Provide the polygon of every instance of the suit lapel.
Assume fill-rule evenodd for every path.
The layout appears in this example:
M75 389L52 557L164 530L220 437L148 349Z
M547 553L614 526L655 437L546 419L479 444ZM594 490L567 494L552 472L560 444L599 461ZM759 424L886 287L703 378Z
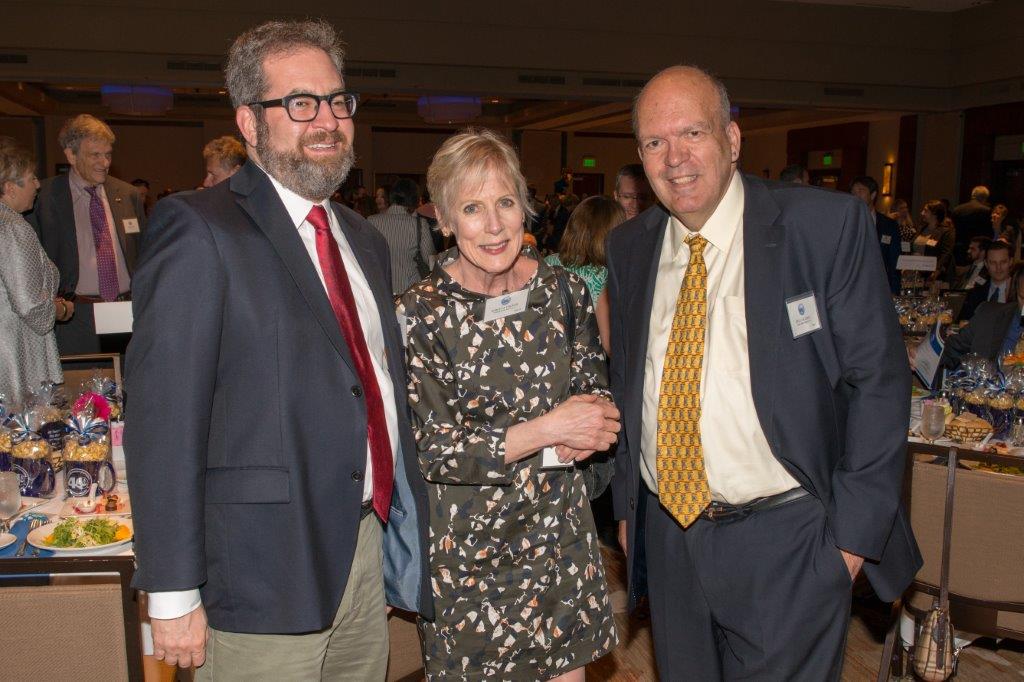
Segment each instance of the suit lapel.
M128 250L126 234L124 230L124 222L125 218L129 217L125 203L127 199L109 183L105 183L104 187L110 208L116 234L121 247L121 252L127 261Z
M762 428L769 443L774 442L773 419L775 374L782 330L784 301L783 274L785 270L785 230L783 225L776 223L781 211L763 185L744 176L745 199L743 225L745 306L752 396ZM824 292L814 292L819 298Z
M643 403L644 381L649 329L661 250L668 221L668 213L658 205L645 213L643 224L631 246L630 256L632 260L628 272L630 276L627 282L628 289L622 298L626 303L628 326L624 331L624 338L634 340L634 344L626 348L627 363L626 372L626 385L636 386L636 394L630 404L640 407ZM627 435L633 442L640 442L641 415L642 409L637 409L637 419L629 421L635 424L636 432Z
M350 369L356 374L355 365L323 286L307 251L284 206L269 179L255 164L248 163L230 179L230 188L236 195L237 202L269 240L322 329Z

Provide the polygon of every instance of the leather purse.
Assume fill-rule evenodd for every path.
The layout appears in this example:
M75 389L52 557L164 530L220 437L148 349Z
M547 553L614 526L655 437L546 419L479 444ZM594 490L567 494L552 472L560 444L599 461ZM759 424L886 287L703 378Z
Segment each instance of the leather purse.
M915 674L926 682L941 682L948 679L954 674L959 651L954 649L954 636L949 614L949 564L957 454L956 448L950 448L948 458L947 486L945 504L939 594L932 607L919 624L915 639L913 654L913 665Z

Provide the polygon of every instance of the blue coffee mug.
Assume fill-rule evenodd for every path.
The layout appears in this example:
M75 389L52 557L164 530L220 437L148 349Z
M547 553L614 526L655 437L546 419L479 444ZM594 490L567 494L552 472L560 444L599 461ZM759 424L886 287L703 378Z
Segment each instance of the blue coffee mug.
M48 497L53 495L56 481L54 469L50 461L45 458L34 458L12 457L12 470L18 473L21 495L28 497Z
M116 477L114 468L111 462L107 460L65 460L65 487L68 497L83 497L88 496L92 483L97 483L97 491L103 493L109 493L116 486Z

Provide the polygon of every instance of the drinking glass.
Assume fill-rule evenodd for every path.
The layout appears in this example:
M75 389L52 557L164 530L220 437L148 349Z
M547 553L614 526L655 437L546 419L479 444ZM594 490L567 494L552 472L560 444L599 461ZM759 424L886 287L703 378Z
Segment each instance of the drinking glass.
M9 521L19 512L21 505L21 501L20 486L18 476L16 472L10 471L8 472L0 472L0 519L3 523L3 527L9 527Z
M1008 438L1010 447L1024 447L1024 417L1018 416L1013 419Z
M920 428L921 435L930 443L934 443L934 441L943 435L945 430L945 410L941 404L928 402L924 404L922 410L922 418Z

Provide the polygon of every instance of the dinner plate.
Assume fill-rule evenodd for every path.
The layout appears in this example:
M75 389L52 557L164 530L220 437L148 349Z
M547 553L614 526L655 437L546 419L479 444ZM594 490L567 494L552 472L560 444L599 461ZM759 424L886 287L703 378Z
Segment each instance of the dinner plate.
M4 548L15 542L18 538L17 536L11 533L2 533L0 536L0 549Z
M132 533L128 538L101 545L78 548L69 547L65 548L57 548L48 545L42 540L52 533L58 522L46 524L30 532L27 537L28 543L37 548L54 552L54 556L68 556L85 555L93 553L106 553L109 549L132 542L133 534L133 525L130 519L117 517L110 519L122 525L127 526ZM89 517L93 518L107 518L105 517Z

